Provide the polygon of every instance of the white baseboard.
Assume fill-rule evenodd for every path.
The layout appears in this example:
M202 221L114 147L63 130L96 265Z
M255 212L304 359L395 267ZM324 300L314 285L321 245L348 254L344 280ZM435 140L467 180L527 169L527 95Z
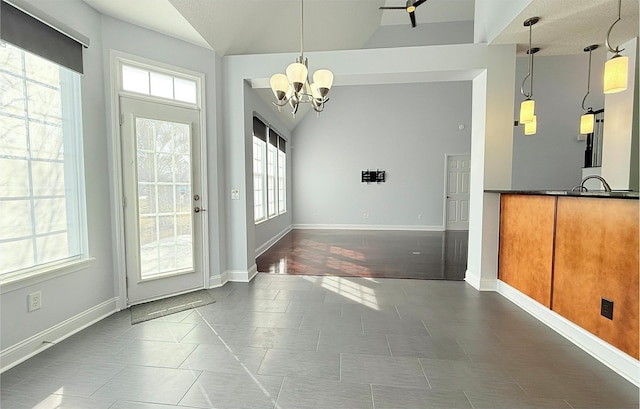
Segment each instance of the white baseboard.
M292 225L284 229L283 229L283 230L264 244L256 249L256 257L259 257L261 255L288 233L292 230Z
M113 298L82 312L66 320L1 351L0 352L0 373L5 371L23 362L48 348L114 313L118 311L118 297Z
M634 358L563 317L505 283L497 279L497 292L505 297L585 351L617 373L637 386L640 386L640 362Z
M479 291L497 291L497 279L482 279L477 275L472 273L468 270L466 270L465 275L465 281L470 285Z
M330 230L361 230L384 231L435 231L440 232L445 231L444 226L413 225L377 225L355 224L294 224L292 229L301 229L299 230L307 229Z
M256 275L258 273L256 264L255 264L247 270L228 270L223 274L226 274L227 280L225 281L238 282L250 282Z
M223 286L227 282L229 281L227 272L225 271L220 275L210 276L209 279L209 287L207 288L215 288Z

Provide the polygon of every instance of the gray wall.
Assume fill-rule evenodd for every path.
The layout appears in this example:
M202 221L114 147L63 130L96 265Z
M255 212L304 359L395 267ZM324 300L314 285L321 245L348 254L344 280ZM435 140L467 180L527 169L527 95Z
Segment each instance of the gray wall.
M223 161L218 120L221 116L216 114L219 110L220 91L216 85L216 79L219 74L217 68L220 64L220 59L210 50L188 43L106 16L102 16L102 30L105 94L108 101L111 97L110 64L110 49L205 74L205 85L204 96L206 108L207 165L208 199L206 206L209 223L209 255L211 276L220 275L224 268L224 242L224 221L220 209L224 204L220 202L224 187L221 182ZM110 120L107 124L108 136L113 133ZM110 118L111 110L109 105L108 110L108 118Z
M114 265L112 205L111 191L113 170L111 166L111 126L109 49L114 49L204 73L206 77L208 157L209 209L211 275L219 274L224 265L224 222L217 214L224 214L220 209L220 168L222 159L217 132L220 126L216 120L219 109L217 102L220 92L216 87L216 69L221 60L211 51L101 15L80 0L45 2L29 0L38 8L90 38L91 46L83 50L84 74L82 78L82 102L84 157L87 200L89 254L96 259L85 269L3 293L0 299L0 319L2 323L0 338L0 349L4 350L117 297L119 282L117 269ZM27 293L42 291L42 309L30 313L27 312Z
M579 119L583 112L581 104L587 89L588 53L566 56L535 56L534 61L534 73L533 98L536 102L537 134L525 136L522 127L514 127L513 148L512 189L570 189L578 184L582 178L581 170L584 164L584 153L586 142L576 140L579 133ZM593 52L590 93L585 104L586 107L592 106L596 110L604 107L604 97L602 89L604 62L604 50L601 48ZM519 117L520 102L525 98L520 94L520 86L528 71L528 58L518 57L516 63L516 88L514 114L514 120ZM529 81L524 85L528 92Z
M437 229L443 227L443 215L445 154L470 153L471 82L453 82L337 87L331 91L331 98L320 118L309 115L294 129L293 150L293 166L295 177L293 185L294 225L304 225L338 227L403 228ZM387 182L378 184L361 183L361 170L379 169L387 171ZM458 129L460 124L466 125L462 131Z
M292 218L292 198L291 194L292 186L291 133L280 119L258 94L246 83L245 90L245 115L251 119L255 115L265 122L282 136L287 142L287 185L286 190L288 207L287 212L274 218L253 225L254 229L253 236L254 240L254 244L253 248L258 252L264 250L269 244L273 244L272 239L291 228ZM247 194L253 197L253 178L247 188ZM247 164L248 168L248 172L253 172L252 162ZM254 220L253 211L251 211L249 217L249 221ZM252 151L252 143L248 145ZM249 200L253 207L253 199ZM252 133L252 127L247 131Z
M102 46L100 32L101 21L100 15L80 1L56 2L34 2L36 6L58 20L65 23L90 38L91 46L83 50L84 56L84 73L82 80L84 152L88 229L89 254L96 259L87 268L30 286L5 293L0 297L0 319L1 323L0 346L2 350L66 320L115 296L113 274L111 235L111 224L108 159L106 153L108 149L103 81ZM42 309L27 313L27 294L41 290Z
M464 44L473 43L474 29L473 21L463 21L439 23L430 23L418 24L415 28L411 27L409 17L407 16L407 25L392 25L380 26L367 41L362 48L381 48L398 47L421 46L451 44Z

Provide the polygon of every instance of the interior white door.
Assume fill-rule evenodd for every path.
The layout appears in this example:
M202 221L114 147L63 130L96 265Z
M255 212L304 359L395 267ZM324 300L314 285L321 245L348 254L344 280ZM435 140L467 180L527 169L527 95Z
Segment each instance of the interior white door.
M446 230L469 230L469 197L470 175L470 155L452 155L447 157L447 167L446 214Z
M127 305L135 304L204 287L204 278L202 262L202 230L200 218L204 217L200 196L201 180L199 173L200 143L199 110L131 98L120 97L122 147L127 295Z

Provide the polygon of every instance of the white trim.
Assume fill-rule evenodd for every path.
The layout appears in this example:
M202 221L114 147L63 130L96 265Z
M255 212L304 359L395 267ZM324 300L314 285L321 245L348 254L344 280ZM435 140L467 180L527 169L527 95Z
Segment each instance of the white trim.
M288 227L284 229L275 236L273 237L264 244L256 249L255 253L257 258L265 252L277 242L292 230L292 226L288 226Z
M114 297L61 322L1 351L0 352L0 373L5 371L21 363L61 341L86 328L114 313L118 311L118 298Z
M482 279L477 275L473 273L466 269L465 276L465 281L474 288L479 291L497 291L497 279Z
M634 358L551 310L500 280L497 280L497 292L536 318L617 373L635 385L640 387L640 362Z
M224 272L220 275L210 276L209 281L209 288L216 288L224 286L229 280L228 277L228 272Z
M228 270L223 273L227 277L227 281L233 282L250 282L258 273L257 269L257 265L254 264L252 267L247 270Z
M435 231L440 232L445 231L444 226L412 225L381 225L347 224L294 224L291 228L300 230L307 229L318 229L325 230L329 229L342 230L363 230L386 231Z
M110 53L111 109L111 120L112 131L110 136L111 154L111 180L112 220L113 259L114 267L119 273L114 274L115 286L118 292L118 309L127 309L126 266L125 238L123 201L124 193L122 167L122 156L120 118L120 94L131 94L120 90L120 85L122 81L120 67L121 63L147 68L156 72L165 72L173 75L180 74L184 77L192 77L197 83L197 104L187 104L179 101L165 100L139 94L131 95L132 97L175 106L187 107L199 110L200 146L200 170L201 190L200 194L202 203L208 203L206 111L205 96L206 89L205 74L134 55L111 49ZM209 273L209 226L208 221L209 213L205 213L207 217L201 217L202 240L201 259L203 279L202 288L206 288L210 280Z
M27 273L12 276L6 278L0 279L0 294L4 294L15 290L33 285L59 277L82 270L89 268L95 261L94 257L80 259L52 265L45 268L34 270Z

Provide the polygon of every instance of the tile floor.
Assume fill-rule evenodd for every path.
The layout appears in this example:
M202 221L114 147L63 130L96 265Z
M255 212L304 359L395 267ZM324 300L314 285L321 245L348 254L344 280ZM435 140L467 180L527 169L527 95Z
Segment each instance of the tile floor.
M479 293L463 282L260 274L249 284L231 283L212 291L217 303L132 326L128 310L117 313L0 375L2 409L146 409L201 408L291 409L482 408L575 408L639 409L637 388L496 293Z

